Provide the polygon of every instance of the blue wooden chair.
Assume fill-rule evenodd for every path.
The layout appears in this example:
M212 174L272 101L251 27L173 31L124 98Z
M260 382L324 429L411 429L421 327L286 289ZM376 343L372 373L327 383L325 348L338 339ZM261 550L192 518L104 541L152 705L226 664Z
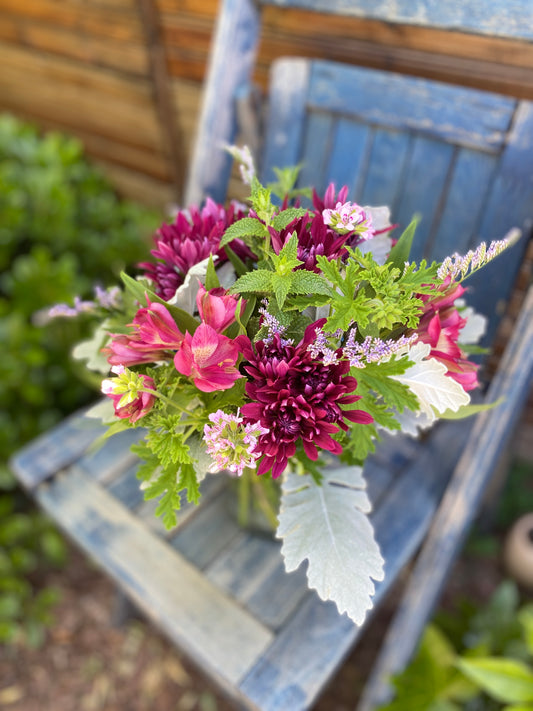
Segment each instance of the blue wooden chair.
M43 508L115 580L120 589L241 707L269 711L295 711L310 708L363 631L307 589L303 571L285 575L277 542L239 530L228 511L222 479L207 477L200 507L183 507L177 529L166 533L139 491L135 476L136 460L128 451L135 433L116 435L98 452L86 448L102 431L80 413L21 450L12 461L14 472ZM294 59L274 63L262 164L262 175L268 179L272 166L304 161L301 181L324 187L330 180L350 186L353 198L363 204L390 204L394 220L405 224L415 211L422 213L416 249L434 259L467 248L479 238L497 238L516 225L528 231L533 211L533 108L530 103L421 80L329 63ZM533 369L533 294L530 290L499 371L487 390L489 400L505 397L504 404L470 422L438 427L423 442L392 437L383 442L366 466L375 529L386 563L386 576L373 597L377 606L432 528L361 706L367 711L385 696L387 673L400 669L412 653L494 466L520 416ZM236 100L246 94L259 27L259 12L249 0L226 0L222 7L208 80L197 153L188 189L190 200L209 192L222 199L229 167L219 142L232 140ZM511 291L527 238L484 272L472 295L480 310L492 317L487 342L492 342L501 310ZM310 3L292 3L349 12L353 3L328 1Z

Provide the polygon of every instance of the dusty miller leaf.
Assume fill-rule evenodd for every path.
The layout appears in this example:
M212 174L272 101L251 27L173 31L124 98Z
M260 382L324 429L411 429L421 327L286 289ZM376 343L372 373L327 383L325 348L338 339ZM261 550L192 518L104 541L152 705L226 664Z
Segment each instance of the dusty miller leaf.
M376 589L372 580L382 580L384 576L383 567L384 562L374 537L374 531L367 515L372 506L364 489L366 484L360 467L347 466L325 470L322 486L317 486L310 475L301 476L290 473L283 485L277 537L283 539L282 550L287 572L294 570L307 558L308 562L307 576L310 587L315 588L322 599L335 601L340 613L346 612L357 625L362 623L368 609L372 607L371 597Z
M406 385L414 392L418 399L421 411L427 416L431 423L436 417L435 412L443 413L449 410L457 412L461 406L469 405L470 397L465 391L462 386L446 374L446 367L440 362L433 358L428 358L430 351L430 345L418 341L408 352L409 360L413 361L413 365L406 370L404 374L390 376Z

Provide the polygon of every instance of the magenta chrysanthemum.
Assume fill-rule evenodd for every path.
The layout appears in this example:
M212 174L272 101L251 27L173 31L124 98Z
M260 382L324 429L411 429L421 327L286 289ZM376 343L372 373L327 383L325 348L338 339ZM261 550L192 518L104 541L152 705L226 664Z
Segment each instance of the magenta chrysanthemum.
M271 470L275 479L284 471L290 457L295 454L297 445L300 441L307 456L314 461L318 456L318 448L337 454L341 453L343 447L331 436L341 429L346 431L348 427L344 420L365 424L371 423L373 419L368 413L358 410L344 410L343 406L352 404L361 398L354 394L358 382L349 375L349 363L343 362L327 365L312 358L307 348L315 338L316 329L323 326L325 319L310 325L306 330L303 340L297 345L287 344L283 346L279 335L275 335L270 343L258 342L254 348L244 348L244 357L249 363L244 367L250 378L245 390L251 401L240 408L245 421L258 422L268 431L258 438L257 449L264 455L258 469L258 475Z
M219 248L220 240L226 229L246 214L235 204L231 204L227 209L208 198L205 205L201 210L194 206L188 210L178 212L172 224L163 224L157 231L154 237L156 247L150 252L157 262L143 262L137 266L145 271L145 276L154 282L156 293L167 301L173 297L178 287L182 284L189 269L213 254L217 254L220 264L228 259L224 250ZM235 240L230 243L231 248L243 259L253 256L248 248L239 240Z

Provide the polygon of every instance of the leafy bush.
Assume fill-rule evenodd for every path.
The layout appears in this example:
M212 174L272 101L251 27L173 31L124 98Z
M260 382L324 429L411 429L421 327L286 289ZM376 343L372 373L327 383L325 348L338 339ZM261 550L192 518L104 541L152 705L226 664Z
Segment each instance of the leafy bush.
M426 628L417 655L405 671L395 678L396 698L381 711L451 711L533 711L533 604L520 605L518 591L513 583L504 581L496 591L487 605L479 611L472 605L466 604L454 615L442 614Z
M51 322L46 329L36 327L33 322L35 313L57 302L71 302L74 295L91 295L94 282L103 286L115 282L122 267L144 257L146 250L146 243L158 220L155 214L128 201L120 200L104 177L84 159L80 143L72 138L53 133L40 137L35 129L4 115L0 120L0 290L0 338L5 345L3 357L0 361L0 400L3 404L0 420L0 460L5 462L12 451L94 396L89 388L78 379L85 369L76 367L68 355L70 346L86 334L89 324L80 324L79 319Z
M41 137L36 129L9 116L0 116L0 327L0 340L4 345L0 367L0 490L13 490L0 497L0 641L17 639L22 630L29 641L38 641L40 625L46 620L53 594L48 591L35 592L28 578L38 569L37 561L60 561L63 554L61 540L44 517L32 510L16 486L6 462L15 450L77 408L96 398L91 383L80 379L87 369L77 367L68 355L72 345L89 334L90 322L77 319L55 320L42 329L37 324L40 311L58 302L72 302L74 295L91 296L94 283L104 286L116 282L120 269L145 256L147 243L160 218L153 212L119 198L100 172L85 160L80 142L54 132Z

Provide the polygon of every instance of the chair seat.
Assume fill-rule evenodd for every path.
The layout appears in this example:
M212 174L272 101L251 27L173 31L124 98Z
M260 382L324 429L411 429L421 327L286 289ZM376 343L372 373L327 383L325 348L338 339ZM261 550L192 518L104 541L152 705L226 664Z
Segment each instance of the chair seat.
M19 452L11 464L19 479L57 523L116 583L138 608L222 689L246 708L294 711L310 707L362 631L345 615L339 615L334 604L321 601L307 586L303 565L296 573L285 574L279 541L242 530L235 521L227 501L231 495L225 475L208 475L202 485L201 505L183 505L177 527L167 532L155 514L155 502L144 502L135 473L138 462L128 449L141 433L132 429L109 438L99 450L86 449L103 431L82 413L72 417ZM377 586L374 601L378 603L422 540L469 430L464 421L440 426L422 443L404 437L388 436L364 467L373 508L373 522L386 564L386 579Z

